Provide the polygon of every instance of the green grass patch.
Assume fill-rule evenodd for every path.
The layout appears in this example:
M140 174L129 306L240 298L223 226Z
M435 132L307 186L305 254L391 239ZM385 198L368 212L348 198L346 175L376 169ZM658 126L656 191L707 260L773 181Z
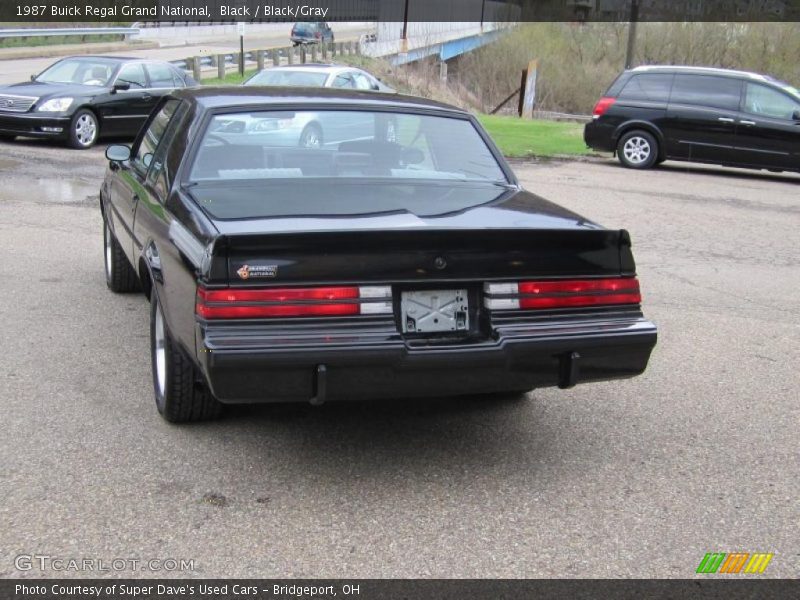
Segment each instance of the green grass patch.
M224 78L204 78L201 82L202 85L238 85L256 73L257 69L246 69L243 76L240 75L238 69L236 70L227 72Z
M505 156L517 158L542 157L565 155L589 155L593 153L586 145L583 139L583 124L579 123L521 119L517 117L484 115L479 115L479 119Z
M0 39L0 48L19 48L49 46L58 45L103 43L124 41L124 35L101 35L81 36L77 35L69 36L42 36L12 37Z

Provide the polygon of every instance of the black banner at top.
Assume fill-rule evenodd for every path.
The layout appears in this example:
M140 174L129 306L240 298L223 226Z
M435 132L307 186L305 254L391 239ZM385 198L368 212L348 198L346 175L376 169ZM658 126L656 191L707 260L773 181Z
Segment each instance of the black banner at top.
M766 21L800 21L800 0L3 0L0 4L0 21L20 24L54 22L122 24L140 22L203 22L214 23L238 21L255 22L334 21L442 22L623 21L714 21L743 22Z

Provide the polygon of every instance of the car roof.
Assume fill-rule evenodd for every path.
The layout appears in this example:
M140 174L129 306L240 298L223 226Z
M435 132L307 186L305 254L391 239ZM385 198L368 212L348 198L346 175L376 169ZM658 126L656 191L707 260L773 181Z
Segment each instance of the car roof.
M197 88L186 88L177 90L172 93L174 97L188 100L206 109L247 107L274 104L346 104L405 109L433 109L461 115L470 114L458 107L419 97L370 91L316 87L214 86L205 86Z
M317 73L337 73L343 71L353 71L366 72L357 67L346 65L333 64L315 63L305 63L307 64L293 65L287 65L272 67L263 70L266 71L303 71Z
M667 65L644 65L633 68L629 71L634 72L651 72L655 71L668 72L675 72L704 74L734 77L743 77L761 81L774 81L772 78L758 73L738 70L699 66Z

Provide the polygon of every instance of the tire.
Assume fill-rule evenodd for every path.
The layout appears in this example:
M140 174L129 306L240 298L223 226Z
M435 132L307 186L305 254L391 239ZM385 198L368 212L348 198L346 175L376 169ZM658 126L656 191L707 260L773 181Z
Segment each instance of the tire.
M123 250L111 231L106 220L104 218L104 260L106 280L107 285L110 290L116 293L126 293L140 290L140 283L134 269L125 255Z
M658 143L653 135L645 131L639 130L635 130L626 133L621 137L617 146L617 155L620 162L624 167L635 169L647 169L653 167L656 163L658 159L659 153Z
M158 412L166 420L173 423L180 423L216 419L222 414L222 405L213 396L202 382L195 366L191 361L171 339L155 289L151 297L151 325L150 329L151 349L151 360L155 401Z
M301 147L308 148L318 148L322 147L323 141L322 129L316 123L310 123L303 130L300 137L299 144Z
M77 149L87 149L92 147L98 139L100 131L100 127L96 116L91 110L85 109L80 109L74 115L70 123L68 142L71 147Z

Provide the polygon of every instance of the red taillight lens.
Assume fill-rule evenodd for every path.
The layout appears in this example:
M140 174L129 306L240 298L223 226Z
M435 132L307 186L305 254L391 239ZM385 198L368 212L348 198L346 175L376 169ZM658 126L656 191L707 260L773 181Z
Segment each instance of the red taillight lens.
M596 104L593 110L593 117L597 118L603 115L615 103L616 99L612 97L602 97Z
M487 284L485 304L490 310L527 309L550 309L627 304L641 304L640 286L637 279L629 277L585 280L532 281L508 284Z
M201 286L197 290L195 311L198 316L207 319L237 319L279 317L325 316L339 316L365 314L388 314L392 312L391 291L390 286L354 287L272 288L239 288L207 289Z

